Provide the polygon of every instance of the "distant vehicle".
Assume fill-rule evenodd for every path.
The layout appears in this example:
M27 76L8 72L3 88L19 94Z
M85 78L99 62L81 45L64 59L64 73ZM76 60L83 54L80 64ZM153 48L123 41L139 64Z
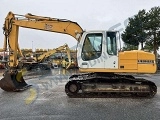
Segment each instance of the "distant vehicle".
M52 63L52 68L58 68L58 64L56 63Z

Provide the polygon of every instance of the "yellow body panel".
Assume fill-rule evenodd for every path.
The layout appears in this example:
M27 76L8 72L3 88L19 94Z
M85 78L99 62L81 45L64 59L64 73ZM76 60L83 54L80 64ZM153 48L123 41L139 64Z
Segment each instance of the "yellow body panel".
M137 60L137 56L138 58L137 53L138 52L132 51L126 51L122 52L119 52L119 56L118 54L120 60L129 60L127 59L132 60Z
M138 59L141 60L155 60L155 58L154 54L148 52L140 51L138 53Z
M155 73L157 71L157 67L156 63L152 64L138 64L138 73Z
M137 60L128 59L122 60L124 59L120 60L119 65L119 68L122 68L120 66L125 66L125 69L131 69L136 70L137 68Z
M119 55L119 61L118 59L119 62L118 69L135 70L137 70L137 59L138 55L137 57L137 52L131 51L123 51L125 52L120 52Z

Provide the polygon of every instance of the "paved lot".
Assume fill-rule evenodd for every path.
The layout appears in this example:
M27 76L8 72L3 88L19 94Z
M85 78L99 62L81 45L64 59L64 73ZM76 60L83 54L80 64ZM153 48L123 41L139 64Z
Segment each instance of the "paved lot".
M30 89L22 92L6 92L0 89L0 119L5 120L27 120L25 119L34 120L49 120L47 119L54 120L76 120L74 119L89 120L89 119L96 120L160 120L160 74L148 75L150 74L140 75L135 75L138 77L143 77L147 79L155 82L158 87L158 92L155 97L151 99L117 98L68 98L64 91L64 86L67 81L69 76L77 72L77 70L63 71L59 69L55 69L50 72L40 71L35 75L30 73L29 76L25 76L26 82L33 85ZM40 74L44 74L41 77Z

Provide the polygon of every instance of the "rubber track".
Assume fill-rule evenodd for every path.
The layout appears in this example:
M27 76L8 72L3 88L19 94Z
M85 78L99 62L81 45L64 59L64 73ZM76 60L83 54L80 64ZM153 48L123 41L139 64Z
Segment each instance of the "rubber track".
M136 97L150 98L154 97L154 96L157 92L157 86L151 81L141 78L135 78L131 75L122 75L111 73L86 73L82 74L77 74L73 75L69 78L69 82L65 85L65 90L66 94L70 97L79 98L91 98L96 97L100 98L107 97ZM114 83L112 82L125 83L129 83L142 82L142 84L149 85L150 87L150 94L145 94L137 95L137 93L129 93L131 94L125 93L119 93L121 92L115 93L106 92L104 93L101 92L97 93L92 93L94 92L88 93L79 92L71 93L69 90L69 85L72 83L76 84L78 87L78 89L81 89L82 84L85 83L105 83L103 84L110 83Z

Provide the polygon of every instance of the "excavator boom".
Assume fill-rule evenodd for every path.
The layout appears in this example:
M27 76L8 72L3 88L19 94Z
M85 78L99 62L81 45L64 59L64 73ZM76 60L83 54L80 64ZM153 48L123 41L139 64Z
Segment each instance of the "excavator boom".
M17 91L26 89L30 85L27 85L23 78L22 73L22 72L17 70L18 64L18 51L21 52L18 43L18 39L19 27L23 27L25 28L41 30L45 31L61 33L70 35L76 39L78 42L80 39L81 35L83 32L82 28L75 22L73 22L69 20L59 19L47 17L38 16L30 14L22 15L14 14L11 12L9 12L5 19L3 30L5 32L3 32L5 36L5 40L4 44L6 52L7 51L9 51L9 55L8 64L9 68L4 74L4 78L2 78L0 82L0 86L3 90L8 91Z
M4 27L3 26L5 37L5 38L10 48L9 48L13 55L10 59L9 61L13 61L14 62L9 62L10 66L9 64L10 67L15 67L18 65L17 58L17 51L15 51L19 48L18 45L18 37L19 27L21 27L33 29L41 30L45 31L61 33L70 35L76 39L78 42L80 39L80 37L83 32L82 28L75 22L73 22L69 20L59 19L47 17L43 17L30 14L22 15L14 14L11 12L9 12L5 20Z

